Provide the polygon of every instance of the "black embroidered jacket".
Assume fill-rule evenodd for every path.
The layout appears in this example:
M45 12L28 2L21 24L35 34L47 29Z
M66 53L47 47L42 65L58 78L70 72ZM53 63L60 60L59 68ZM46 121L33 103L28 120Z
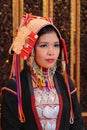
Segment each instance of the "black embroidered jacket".
M40 122L35 107L34 93L32 84L31 75L27 70L23 70L21 73L21 77L22 95L22 105L24 113L26 120L26 122L25 123L21 123L18 118L18 109L17 100L16 85L15 81L12 79L11 79L7 82L7 86L2 88L2 110L1 118L2 130L42 130ZM75 119L74 124L70 124L69 122L70 114L70 105L68 93L66 85L64 80L61 74L60 74L56 72L54 76L54 81L57 92L60 96L60 108L59 117L58 117L56 130L83 130L83 121L82 119L80 107L78 102L74 86L72 81L69 79L71 95L72 96L72 100L74 112Z

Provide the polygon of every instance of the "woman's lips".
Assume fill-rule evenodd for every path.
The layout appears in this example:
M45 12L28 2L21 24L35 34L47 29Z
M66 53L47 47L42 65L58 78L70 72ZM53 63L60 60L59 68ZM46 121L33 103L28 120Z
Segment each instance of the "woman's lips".
M53 59L46 59L47 62L52 63L56 60Z

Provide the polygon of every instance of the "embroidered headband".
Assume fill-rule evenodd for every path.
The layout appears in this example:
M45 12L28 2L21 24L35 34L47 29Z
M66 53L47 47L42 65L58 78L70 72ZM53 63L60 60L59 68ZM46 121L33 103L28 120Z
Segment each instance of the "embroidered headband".
M37 16L30 14L25 14L27 15L23 16L23 18L21 22L20 26L18 30L18 32L9 50L10 54L12 50L13 51L17 54L24 58L25 59L27 59L29 56L35 44L38 37L37 33L44 27L47 25L52 25L54 27L58 34L60 38L62 45L63 50L66 63L67 65L68 63L68 58L66 49L66 45L64 40L61 36L60 32L59 31L54 25L51 19L52 18L48 18Z

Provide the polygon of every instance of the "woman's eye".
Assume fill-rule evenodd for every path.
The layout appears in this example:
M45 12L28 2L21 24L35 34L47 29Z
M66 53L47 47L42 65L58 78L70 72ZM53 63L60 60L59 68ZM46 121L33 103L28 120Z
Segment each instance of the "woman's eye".
M53 47L60 47L60 44L58 43L53 45L55 46Z
M46 44L42 44L42 45L39 46L41 47L47 47L47 45Z

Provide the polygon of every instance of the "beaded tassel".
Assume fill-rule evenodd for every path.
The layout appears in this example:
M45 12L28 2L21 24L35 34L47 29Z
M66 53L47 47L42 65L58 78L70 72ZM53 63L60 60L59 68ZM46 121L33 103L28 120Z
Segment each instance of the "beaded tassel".
M45 76L45 78L46 90L48 93L50 91L49 86L50 85L48 79L47 80L48 76L48 74L46 78ZM45 68L44 72L47 73L49 72L50 71L46 69ZM47 72L47 71L48 71L48 72Z
M22 94L21 90L22 92L21 88L20 77L20 66L19 61L20 63L19 56L15 54L14 55L14 62L13 60L14 64L13 63L14 67L13 65L14 70L15 80L16 80L17 92L18 106L18 117L19 119L22 123L25 122L25 118L22 107Z
M70 102L70 124L73 124L74 122L74 114L73 110L72 101L70 93L70 88L68 78L67 72L65 67L65 69L63 75L64 76L67 87L69 96Z

